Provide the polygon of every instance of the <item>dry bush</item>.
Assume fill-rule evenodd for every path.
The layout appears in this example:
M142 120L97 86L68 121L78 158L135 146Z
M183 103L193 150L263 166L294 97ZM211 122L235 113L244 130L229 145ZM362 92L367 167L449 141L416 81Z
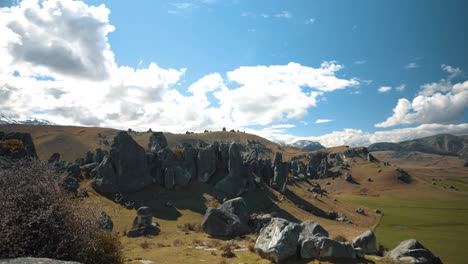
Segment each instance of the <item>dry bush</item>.
M24 148L24 145L22 141L17 139L10 139L6 140L0 140L0 148L5 148L10 150L11 151L15 151L15 150Z
M255 243L249 243L248 246L248 250L251 252L255 253L256 252L255 247Z
M146 239L144 242L140 243L140 247L144 249L148 249L151 248L151 243L149 243Z
M219 240L210 240L207 242L207 246L211 248L219 248L223 245L222 244Z
M345 237L341 235L338 235L333 238L333 239L337 241L343 242L347 242L348 241Z
M68 193L62 191L59 185L59 177L44 162L34 161L19 161L10 169L0 170L0 258L33 257L40 257L74 261L85 263L123 263L123 256L121 250L121 245L116 235L99 229L99 221L100 211L92 204L80 200Z
M181 246L185 244L181 239L178 238L173 241L173 246Z
M181 224L177 225L177 228L182 231L187 232L191 231L194 232L201 232L202 230L201 225L198 223L184 223L183 225Z

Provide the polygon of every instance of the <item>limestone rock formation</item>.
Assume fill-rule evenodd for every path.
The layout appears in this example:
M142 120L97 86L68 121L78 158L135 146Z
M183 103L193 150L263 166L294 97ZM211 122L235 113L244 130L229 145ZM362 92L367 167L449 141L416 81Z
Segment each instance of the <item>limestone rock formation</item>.
M230 238L250 233L250 229L248 225L248 216L247 207L243 198L239 197L225 202L218 208L208 208L201 223L202 230L211 236L216 237L228 237Z
M387 255L388 258L399 261L405 261L413 263L430 264L442 264L441 260L425 247L421 243L415 239L410 239L401 242L398 246L391 250Z
M137 215L134 219L131 230L127 231L127 236L130 237L136 237L146 235L158 235L160 232L160 228L159 224L155 222L154 224L152 221L152 209L146 206L142 206L144 207L140 207L137 211Z
M364 253L367 254L373 254L377 253L377 247L375 234L370 230L367 230L362 234L354 239L352 242L353 247L356 248L361 248Z
M145 150L140 146L125 132L120 132L114 139L108 158L104 159L97 169L97 174L92 185L95 190L105 194L119 192L132 192L137 191L151 184L152 180L150 176L146 157Z

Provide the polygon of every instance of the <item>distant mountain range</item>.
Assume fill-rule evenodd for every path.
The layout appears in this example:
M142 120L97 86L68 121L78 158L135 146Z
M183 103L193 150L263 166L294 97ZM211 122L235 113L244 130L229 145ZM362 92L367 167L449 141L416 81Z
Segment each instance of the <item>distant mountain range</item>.
M30 118L23 120L19 120L11 118L1 113L0 114L0 124L15 124L34 125L55 125L55 124L47 120L34 118Z
M391 151L408 152L415 151L434 154L443 155L458 156L468 161L468 135L460 136L456 136L448 134L441 134L422 138L405 141L398 143L391 143L385 142L372 144L368 147L369 151Z
M289 144L284 141L278 140L274 142L281 146L286 147L295 147L301 149L305 151L312 151L324 149L326 148L318 142L314 141L306 140L300 140Z

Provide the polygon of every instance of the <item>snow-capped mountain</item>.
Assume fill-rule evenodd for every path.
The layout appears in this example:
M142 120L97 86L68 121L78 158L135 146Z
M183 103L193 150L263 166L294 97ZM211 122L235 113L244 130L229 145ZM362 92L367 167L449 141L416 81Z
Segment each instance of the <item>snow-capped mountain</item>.
M38 119L33 117L22 120L18 119L19 120L11 118L4 114L0 113L0 124L15 124L34 125L55 125L55 124L47 120L42 119Z
M302 149L306 151L313 151L318 150L326 148L318 142L314 141L306 140L300 140L290 144L290 146Z
M293 143L286 143L285 141L281 140L277 140L274 142L283 147L287 146L291 147L295 147L306 151L313 151L318 150L326 148L318 142L309 140L299 140Z

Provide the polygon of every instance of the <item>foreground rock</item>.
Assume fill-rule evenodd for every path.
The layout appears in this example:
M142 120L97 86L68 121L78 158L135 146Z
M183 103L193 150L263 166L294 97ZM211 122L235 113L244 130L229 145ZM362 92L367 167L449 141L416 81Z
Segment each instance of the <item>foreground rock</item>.
M9 133L0 132L0 156L13 160L26 159L28 158L37 159L38 157L36 153L35 147L30 133L21 133L17 132Z
M251 231L248 225L249 218L246 204L243 198L239 197L225 202L218 208L208 208L202 221L201 226L203 231L213 237L229 237L229 238L247 234Z
M361 248L362 251L366 254L376 254L377 252L377 247L375 234L370 230L367 230L362 234L354 239L352 243L353 247L356 248Z
M109 157L104 159L97 169L97 174L92 185L95 190L101 193L106 194L120 192L133 192L141 189L152 183L152 180L149 173L149 168L147 163L145 150L140 146L125 132L120 132L114 139L109 155Z
M387 254L387 257L394 260L405 262L427 264L442 264L441 260L430 251L426 248L418 241L415 239L410 239L402 242L396 247Z
M337 258L344 258L355 259L357 256L356 251L350 243L342 242L328 238L328 232L320 225L312 221L306 221L301 224L293 223L281 218L273 218L268 225L261 229L260 233L255 245L256 252L262 257L270 260L276 263L281 263L287 259L295 256L304 259Z
M24 258L6 259L0 260L0 264L80 264L79 262L65 261L57 260L46 258L37 258L28 257Z
M295 255L297 250L300 233L302 228L299 224L290 222L284 219L278 218L273 218L269 225L265 226L260 232L260 234L256 241L255 248L256 252L262 257L270 260L276 263L280 263L285 260Z

